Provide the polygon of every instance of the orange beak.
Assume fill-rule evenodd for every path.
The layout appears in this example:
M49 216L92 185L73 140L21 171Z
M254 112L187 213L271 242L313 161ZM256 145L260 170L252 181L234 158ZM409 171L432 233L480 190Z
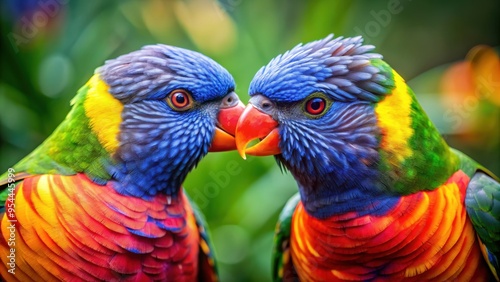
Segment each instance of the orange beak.
M251 104L249 104L241 116L236 127L236 146L238 151L243 159L246 159L246 154L258 156L263 156L280 154L279 141L280 141L278 127L278 122L274 120L271 116L260 111ZM245 148L251 141L258 138L262 140L255 145L249 148Z
M224 108L220 109L218 117L218 125L216 126L215 133L212 143L209 149L209 152L216 152L227 151L236 149L235 139L234 137L238 120L245 108L242 102L237 103L239 104L229 108Z

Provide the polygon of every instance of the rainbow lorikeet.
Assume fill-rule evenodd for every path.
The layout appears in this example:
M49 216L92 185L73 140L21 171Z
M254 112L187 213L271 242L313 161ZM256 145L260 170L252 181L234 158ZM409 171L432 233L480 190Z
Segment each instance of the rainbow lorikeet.
M448 146L419 105L412 91L398 73L382 60L382 56L373 52L374 46L362 45L362 37L346 38L329 36L321 40L298 46L274 59L258 71L250 85L250 100L236 127L236 143L241 155L275 155L278 163L292 173L297 182L300 194L289 201L282 212L276 230L273 264L274 280L290 281L297 277L302 281L336 281L340 280L367 281L425 281L484 281L498 279L500 248L500 186L498 178L470 158ZM246 149L247 143L257 138L262 140L255 145Z
M234 91L235 84L231 75L221 66L209 58L194 51L160 44L148 46L106 62L78 92L72 103L72 108L67 117L41 145L1 177L2 236L0 240L1 274L4 280L35 281L212 281L217 280L216 268L203 220L181 187L186 175L208 152L235 149L234 135L237 119L245 108Z

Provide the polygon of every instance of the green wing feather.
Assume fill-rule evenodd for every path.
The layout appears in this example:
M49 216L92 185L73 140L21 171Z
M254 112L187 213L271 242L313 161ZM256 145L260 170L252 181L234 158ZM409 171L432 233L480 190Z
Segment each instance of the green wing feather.
M207 224L202 212L199 209L195 202L194 202L185 191L185 194L189 201L191 205L196 221L200 237L199 264L199 274L198 281L218 281L218 272L215 258L213 245L212 245L210 240L209 235L207 228Z
M472 178L468 186L465 202L468 215L471 220L475 230L482 244L483 255L488 263L497 280L499 280L500 268L500 183L484 172L478 171Z
M274 243L272 258L272 273L273 281L299 281L292 262L289 251L290 244L291 224L293 214L297 205L300 201L300 195L297 193L288 200L279 217L275 232Z
M483 255L496 279L499 281L500 267L500 179L485 168L464 154L456 150L452 150L454 154L458 156L460 161L460 169L465 173L471 177L466 193L465 204L468 216L472 223L481 244Z

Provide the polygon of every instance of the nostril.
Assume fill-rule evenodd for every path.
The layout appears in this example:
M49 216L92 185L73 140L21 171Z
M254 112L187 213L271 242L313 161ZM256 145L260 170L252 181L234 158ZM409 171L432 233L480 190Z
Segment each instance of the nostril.
M251 97L249 101L249 104L251 104L256 108L263 112L267 113L268 114L272 114L271 112L273 111L276 106L276 105L273 101L261 94L256 94Z

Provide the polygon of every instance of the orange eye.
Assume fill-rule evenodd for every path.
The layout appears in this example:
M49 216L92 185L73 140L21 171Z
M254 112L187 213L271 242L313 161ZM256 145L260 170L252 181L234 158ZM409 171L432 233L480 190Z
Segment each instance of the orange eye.
M182 111L189 109L192 105L192 101L191 97L188 92L184 91L186 90L177 89L177 90L172 91L167 98L167 101L170 106L175 110Z
M326 104L325 100L322 98L317 97L310 99L306 104L306 110L309 114L313 115L317 115L321 114L325 110Z

